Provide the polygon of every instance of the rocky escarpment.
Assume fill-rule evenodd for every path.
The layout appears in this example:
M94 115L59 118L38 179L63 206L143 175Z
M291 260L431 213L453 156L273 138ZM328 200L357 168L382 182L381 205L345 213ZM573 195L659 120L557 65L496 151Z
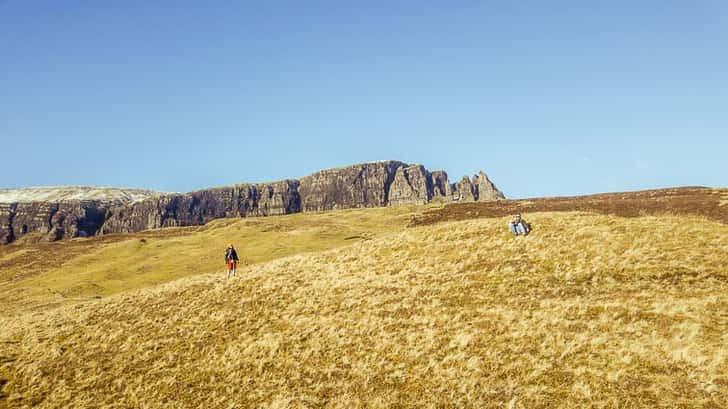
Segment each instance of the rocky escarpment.
M301 211L321 211L345 208L378 207L386 206L389 200L388 196L392 182L398 169L407 165L397 161L386 161L353 165L341 168L323 170L300 179L299 193L301 197Z
M503 199L505 198L502 192L496 188L494 184L482 170L479 174L475 175L471 179L466 176L464 177L452 187L454 201L489 201Z
M432 186L432 198L438 201L447 200L452 197L453 187L449 181L447 173L441 170L439 171L434 171L430 173L431 184Z
M393 206L457 201L485 201L503 199L503 195L482 171L471 178L465 177L456 183L451 183L445 171L428 171L423 165L412 165L397 161L380 161L321 171L301 179L259 184L242 184L178 194L139 194L132 196L115 195L114 199L72 200L73 195L64 196L64 200L22 201L0 204L0 243L9 243L29 233L38 233L47 240L112 233L127 233L164 227L200 225L217 218L280 215L302 212L352 208ZM4 190L5 197L17 197L16 192Z
M174 194L149 198L131 205L118 207L110 210L107 220L99 233L125 233L164 227L200 225L217 218L281 215L300 212L301 204L298 188L299 182L295 180L263 184L243 184L227 187L215 188L182 194Z
M90 187L38 187L40 188L0 189L0 244L6 244L28 234L35 233L49 241L73 237L84 237L98 234L108 217L111 208L127 205L157 194L148 190Z
M414 165L412 166L404 166L398 167L389 191L389 200L388 205L392 206L414 204L424 204L429 203L434 194L432 176L422 165Z
M97 234L105 221L108 213L108 204L92 201L73 201L69 202L40 202L0 204L0 243L6 244L28 233L39 233L49 240L55 240L68 237L84 237Z

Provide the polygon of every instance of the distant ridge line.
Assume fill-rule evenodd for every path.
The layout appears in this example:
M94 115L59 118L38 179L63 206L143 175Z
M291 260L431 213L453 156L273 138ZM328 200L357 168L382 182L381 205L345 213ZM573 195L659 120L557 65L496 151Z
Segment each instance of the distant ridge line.
M430 171L421 165L391 160L363 163L342 167L322 170L301 178L264 183L243 183L183 193L163 193L139 189L84 187L54 187L0 190L0 243L7 244L29 233L39 233L43 239L51 241L61 239L115 233L129 233L165 227L201 225L218 218L233 217L254 217L340 209L424 204L434 202L457 202L498 200L506 198L484 172L451 183L445 171Z

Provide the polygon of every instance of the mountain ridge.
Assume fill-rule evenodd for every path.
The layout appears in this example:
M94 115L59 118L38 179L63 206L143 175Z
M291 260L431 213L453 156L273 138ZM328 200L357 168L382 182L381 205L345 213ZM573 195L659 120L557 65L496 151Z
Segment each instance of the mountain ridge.
M0 243L7 244L23 236L34 233L49 241L68 238L117 233L129 233L156 228L201 225L218 218L233 217L254 217L351 208L395 206L436 202L485 201L504 199L504 195L482 170L472 177L464 176L459 182L451 183L445 170L429 171L422 165L390 160L355 164L343 167L322 170L300 178L260 183L242 183L182 193L167 193L121 188L109 188L110 194L125 198L112 200L99 194L103 188L98 188L95 197L68 191L66 196L71 198L43 196L46 200L26 201L11 201L0 196ZM92 187L76 187L75 189L94 191ZM5 198L13 198L12 192L6 191Z

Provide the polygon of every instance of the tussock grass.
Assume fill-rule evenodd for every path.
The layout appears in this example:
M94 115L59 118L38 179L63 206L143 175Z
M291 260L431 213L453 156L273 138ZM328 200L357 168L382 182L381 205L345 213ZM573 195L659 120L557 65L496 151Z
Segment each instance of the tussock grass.
M537 229L530 237L513 238L505 231L506 218L465 220L412 228L322 252L295 255L246 266L237 280L211 274L185 278L149 289L129 291L105 299L1 320L0 345L13 345L2 352L13 360L0 366L9 382L7 404L13 407L207 407L211 408L384 407L570 408L575 407L728 407L728 226L700 217L670 216L629 218L573 212L528 214Z

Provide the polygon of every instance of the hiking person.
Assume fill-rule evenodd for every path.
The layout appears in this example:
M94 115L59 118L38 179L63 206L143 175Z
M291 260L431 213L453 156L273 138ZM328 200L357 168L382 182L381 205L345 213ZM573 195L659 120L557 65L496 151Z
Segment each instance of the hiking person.
M239 260L238 256L233 244L230 244L225 251L225 261L227 266L228 278L236 276L236 271L237 264Z
M512 234L516 236L521 235L525 236L529 234L531 229L530 228L530 224L525 221L522 217L520 213L517 213L514 218L509 224L509 227Z

